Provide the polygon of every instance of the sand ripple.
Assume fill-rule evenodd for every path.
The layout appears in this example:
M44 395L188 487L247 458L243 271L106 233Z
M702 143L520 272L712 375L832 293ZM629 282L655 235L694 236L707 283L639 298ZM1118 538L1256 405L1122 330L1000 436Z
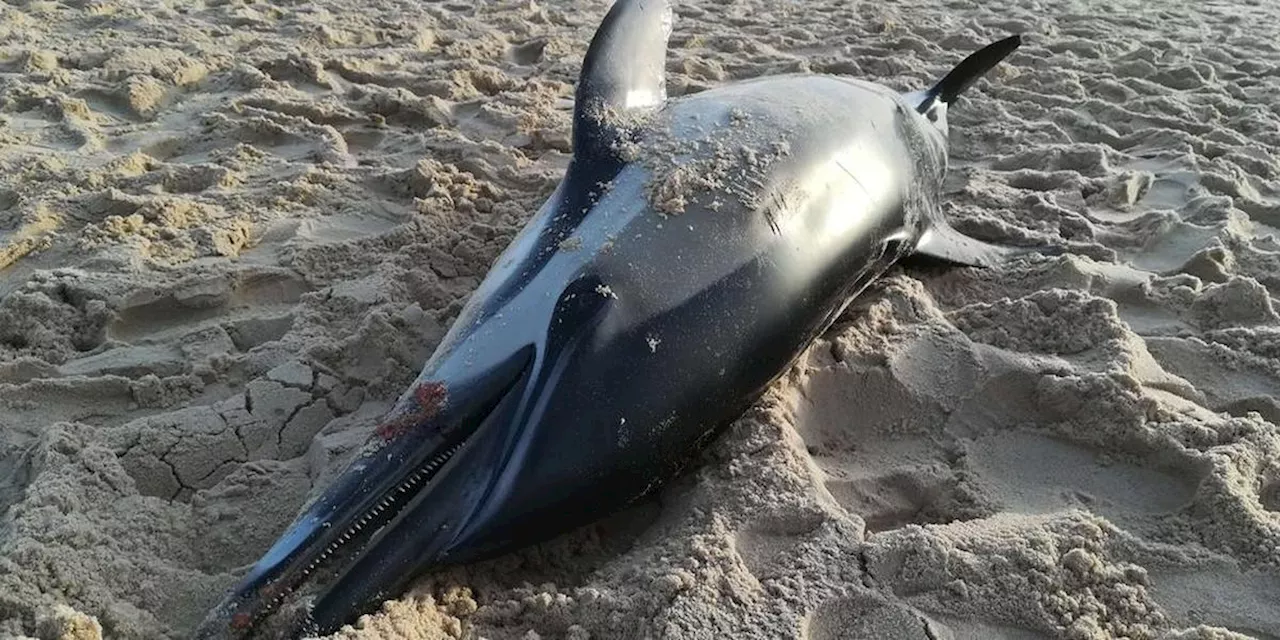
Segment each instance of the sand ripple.
M906 90L925 86L971 49L1014 31L1029 42L952 110L952 165L946 212L964 232L1003 243L1068 245L1071 253L992 271L897 270L854 306L782 383L708 452L703 465L646 505L532 550L432 577L342 637L631 638L1280 638L1280 321L1274 300L1280 293L1280 11L1265 2L1026 1L1013 9L988 2L681 2L668 67L673 95L776 72L850 73ZM32 2L0 8L0 572L0 633L52 638L181 638L245 565L257 558L417 371L491 261L554 186L567 162L573 81L604 2Z

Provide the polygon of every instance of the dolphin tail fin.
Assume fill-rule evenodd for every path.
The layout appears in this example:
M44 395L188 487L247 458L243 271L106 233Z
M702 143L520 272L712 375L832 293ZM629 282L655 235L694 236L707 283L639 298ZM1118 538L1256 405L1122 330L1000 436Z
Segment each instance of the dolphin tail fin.
M911 262L940 262L953 265L984 267L994 266L1018 255L1033 253L1055 255L1064 252L1061 247L1042 247L1028 248L1000 246L969 237L955 229L936 212L909 258ZM917 110L945 133L946 129L946 106L1021 45L1021 36L1015 35L988 45L966 57L930 89L910 94L907 99Z
M907 96L910 103L914 104L918 112L935 122L945 116L946 105L950 104L962 93L1020 46L1022 42L1021 35L1014 35L990 44L971 54L958 64L930 89L916 92Z

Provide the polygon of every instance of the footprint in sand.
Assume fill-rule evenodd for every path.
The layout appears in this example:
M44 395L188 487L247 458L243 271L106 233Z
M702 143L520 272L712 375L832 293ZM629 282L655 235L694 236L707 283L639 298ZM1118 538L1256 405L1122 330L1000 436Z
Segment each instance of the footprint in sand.
M979 482L1006 511L1024 514L1045 514L1073 509L1081 509L1095 513L1129 531L1140 531L1146 527L1145 520L1147 516L1173 512L1190 502L1199 480L1196 473L1178 473L1102 460L1097 453L1080 446L1031 432L996 433L967 443L969 465Z
M816 608L802 622L802 637L808 640L844 640L849 639L892 640L1048 640L1050 636L1025 629L956 618L929 616L907 605L890 601L886 596L874 593L869 593L856 596L829 600Z
M1099 516L1129 534L1144 539L1159 537L1168 521L1191 505L1207 469L1109 456L1086 445L1041 432L1035 403L1012 395L1035 397L1034 373L1023 371L1019 384L1005 371L968 361L935 337L914 340L883 363L841 362L810 373L795 425L818 471L822 486L843 509L864 521L870 541L912 525L963 525L995 516L1059 516L1082 511ZM828 601L814 609L806 624L807 637L895 637L1036 639L1048 637L1042 631L1008 625L993 617L942 615L949 607L926 606L932 618L915 612L905 602L917 603L905 594L903 603L889 603L872 615L865 606L841 600ZM1226 583L1184 585L1173 579L1163 587L1155 587L1155 597L1164 606L1185 608L1178 598L1201 606L1199 617L1183 617L1177 624L1213 624L1255 634L1271 621L1257 619L1257 606L1225 607L1195 590L1230 586ZM777 534L765 519L739 534L739 548L752 573L769 576L771 565L781 561L771 550L783 538L794 544L804 533ZM973 399L953 397L960 386L992 399L975 411ZM1263 504L1280 502L1280 491L1264 488ZM945 351L948 370L926 370ZM1251 583L1237 585L1252 594L1269 593Z
M809 614L803 622L802 637L812 640L842 640L850 638L863 638L871 640L933 640L937 638L927 620L906 606L891 602L879 595L868 595L837 599L825 603Z
M1240 568L1224 562L1201 567L1152 571L1152 596L1168 611L1179 624L1190 626L1204 624L1222 627L1263 640L1280 640L1280 603L1277 599L1280 592L1280 577Z
M734 545L746 568L758 579L763 580L774 576L785 563L790 552L818 529L826 519L824 514L814 512L774 514L760 518L736 534Z
M247 271L232 278L197 279L159 290L138 290L118 311L117 318L107 330L112 338L130 342L142 339L156 339L166 332L177 329L188 331L193 327L216 321L227 324L238 348L246 349L277 338L285 332L292 323L291 308L309 288L303 280L287 271Z
M1101 451L1047 435L1047 426L1062 419L1053 409L1038 406L1047 401L1036 366L955 335L929 334L904 338L890 350L883 364L839 363L811 373L795 426L824 476L826 487L848 510L866 519L872 533L911 524L929 524L985 517L999 512L1034 515L1081 509L1091 511L1124 525L1150 515L1174 512L1190 501L1204 471L1190 468L1165 469L1153 460L1133 463L1100 457ZM1086 356L1078 356L1079 364L1065 365L1086 372L1093 364ZM896 496L898 513L884 509L883 497ZM1036 329L1009 327L1009 334Z
M849 364L813 373L808 383L796 427L819 470L826 489L838 504L864 520L869 534L913 524L944 523L988 514L969 494L960 474L960 452L955 440L940 427L946 422L945 399L920 392L915 381L905 382L889 368L876 365ZM974 376L970 362L962 359L949 361L956 371L936 372L939 376ZM935 352L937 346L926 341L921 351Z

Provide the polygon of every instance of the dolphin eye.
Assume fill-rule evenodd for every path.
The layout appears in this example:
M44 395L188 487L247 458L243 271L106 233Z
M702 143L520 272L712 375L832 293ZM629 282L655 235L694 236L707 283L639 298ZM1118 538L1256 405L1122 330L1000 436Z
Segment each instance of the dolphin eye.
M926 116L930 122L937 122L938 116L936 109L931 109L927 112Z

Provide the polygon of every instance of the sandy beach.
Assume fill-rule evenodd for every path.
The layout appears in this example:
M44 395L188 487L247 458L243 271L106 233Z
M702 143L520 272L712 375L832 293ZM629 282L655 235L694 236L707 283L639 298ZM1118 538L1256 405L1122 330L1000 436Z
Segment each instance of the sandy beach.
M965 640L1280 639L1280 260L1280 5L1268 2L942 1L678 0L667 70L672 97L759 75L799 72L849 74L905 91L927 87L970 51L1014 32L1026 43L952 108L945 214L961 231L996 243L1068 246L1067 255L1031 257L994 270L898 267L859 298L788 374L683 475L653 499L613 518L516 554L435 574L333 638ZM0 637L58 640L183 638L336 472L416 374L499 252L556 186L568 161L573 90L586 44L610 4L607 0L256 2L250 0L29 0L0 7Z

